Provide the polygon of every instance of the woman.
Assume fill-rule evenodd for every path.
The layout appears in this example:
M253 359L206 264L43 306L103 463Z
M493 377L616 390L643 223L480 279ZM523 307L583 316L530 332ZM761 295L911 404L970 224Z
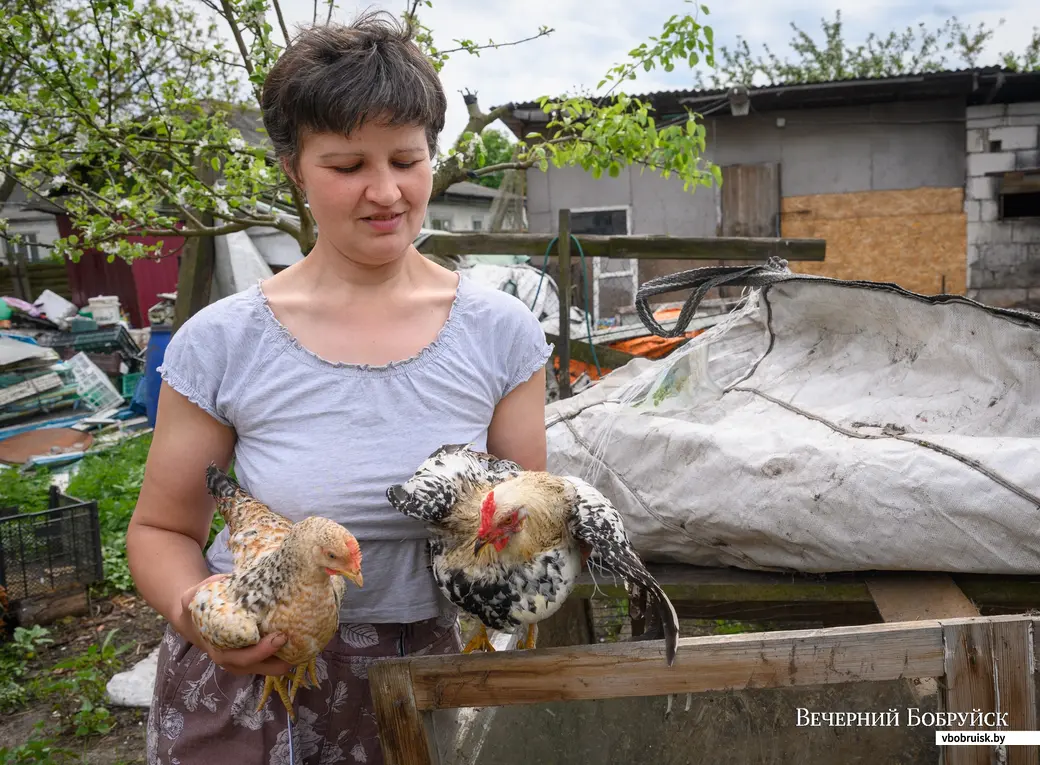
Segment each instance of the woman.
M306 196L320 235L308 257L258 285L210 305L184 324L165 351L158 416L141 493L126 539L131 570L142 597L170 622L161 649L148 735L148 763L289 763L286 715L276 697L256 713L264 675L285 673L274 635L245 650L221 651L206 643L194 628L185 607L203 580L231 569L225 530L203 554L215 506L204 485L207 465L234 466L247 492L294 520L316 513L343 523L358 539L364 555L364 589L347 586L339 632L318 660L320 687L298 691L293 741L297 763L382 762L366 676L368 663L381 656L460 651L457 619L428 572L424 528L391 509L384 496L387 486L405 480L427 455L444 443L471 443L532 469L545 469L544 367L551 350L534 315L517 298L478 285L421 257L411 244L421 228L432 187L432 159L444 119L446 99L433 67L393 21L372 14L347 27L320 27L303 32L271 70L262 92L264 122L285 171Z

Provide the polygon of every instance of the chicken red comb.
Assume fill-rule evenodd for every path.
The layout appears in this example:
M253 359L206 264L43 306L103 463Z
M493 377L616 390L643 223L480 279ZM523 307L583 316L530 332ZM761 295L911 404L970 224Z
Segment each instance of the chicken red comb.
M496 508L494 494L493 490L487 494L481 505L480 512L480 524L479 533L483 536L491 527Z

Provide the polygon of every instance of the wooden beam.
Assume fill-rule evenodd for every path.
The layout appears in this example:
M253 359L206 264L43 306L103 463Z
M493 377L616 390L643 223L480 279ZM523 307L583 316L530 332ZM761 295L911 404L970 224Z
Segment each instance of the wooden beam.
M676 605L681 601L691 606L698 604L776 603L801 604L862 604L873 609L875 602L866 581L875 573L791 574L728 568L721 568L652 563L647 567ZM1040 607L1040 577L967 574L956 573L949 575L966 596L982 611L1018 613ZM620 581L592 579L587 572L579 577L573 597L627 598L627 593ZM930 575L925 572L893 572L884 575L893 579L911 580Z
M173 331L174 333L192 316L209 304L212 281L215 267L215 241L210 235L190 238L182 255L179 272Z
M595 353L601 367L612 369L620 368L637 356L605 346L595 345ZM571 339L569 345L569 357L589 364L595 364L592 348L587 342ZM554 344L553 355L559 356L561 348L560 336L549 333L545 333L547 342Z
M577 237L586 257L686 260L764 261L775 255L790 261L825 261L826 241L820 239L724 237L614 236L585 234ZM542 263L553 234L517 233L433 233L423 244L420 250L443 257L473 254L522 254L530 256L537 266Z
M559 310L558 314L559 348L558 354L559 362L559 399L569 398L571 394L570 368L570 290L571 286L570 275L570 211L562 208L559 212L557 249L559 267L558 282L558 292Z
M15 617L18 625L25 627L36 625L48 625L68 616L83 616L89 614L90 602L87 588L80 589L21 599L14 605Z
M992 625L992 641L994 660L994 677L996 713L1007 713L1007 730L1026 730L1033 731L1038 729L1037 699L1035 676L1035 629L1037 622L997 622ZM1006 762L1010 765L1036 765L1040 756L1040 747L1034 745L1006 747Z
M821 600L801 602L737 601L723 601L701 602L673 601L673 605L680 619L728 620L755 623L808 623L830 627L860 624L876 624L882 621L874 604L861 602L849 603L838 601Z
M380 690L373 694L374 709L377 720L378 732L384 754L386 765L413 765L417 763L436 763L437 750L427 734L428 723L424 715L420 714L416 706L408 664L401 662L392 663L376 662L369 667L368 673L371 686Z
M922 573L911 577L885 574L873 574L865 577L864 581L883 619L887 622L979 616L979 611L947 573Z
M484 654L434 656L385 660L392 664L409 664L416 707L420 710L648 696L755 688L773 688L847 682L893 680L905 677L942 675L943 669L942 631L938 621L688 638L680 639L675 663L670 668L664 661L663 641L629 642L580 647Z
M977 730L997 727L993 725L980 726L970 724L970 713L975 712L994 712L996 708L994 682L994 668L990 626L983 621L943 625L943 639L946 647L943 673L945 677L944 687L940 703L940 711L968 713L969 717L964 723L957 723L946 728L952 730ZM993 748L989 746L959 746L950 746L945 752L945 765L990 765Z

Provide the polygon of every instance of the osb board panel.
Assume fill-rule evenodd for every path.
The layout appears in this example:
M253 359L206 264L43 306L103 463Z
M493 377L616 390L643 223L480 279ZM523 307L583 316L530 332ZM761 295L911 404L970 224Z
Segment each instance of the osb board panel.
M826 260L822 263L790 262L793 271L844 279L856 279L894 283L908 290L924 294L964 294L966 287L966 217L963 211L963 190L959 188L922 188L910 190L882 191L791 197L782 199L782 236L820 238L827 241Z

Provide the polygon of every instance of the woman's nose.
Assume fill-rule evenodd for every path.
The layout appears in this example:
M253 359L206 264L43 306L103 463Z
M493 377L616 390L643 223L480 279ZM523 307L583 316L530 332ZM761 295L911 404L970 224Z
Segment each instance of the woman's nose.
M366 190L366 196L372 203L386 207L393 206L402 196L397 182L393 174L386 170L373 175Z

